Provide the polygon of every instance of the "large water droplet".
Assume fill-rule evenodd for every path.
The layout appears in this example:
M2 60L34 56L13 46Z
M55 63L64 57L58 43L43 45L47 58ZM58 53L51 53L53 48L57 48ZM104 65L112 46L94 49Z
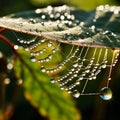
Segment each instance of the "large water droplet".
M80 94L78 90L74 90L72 94L75 98L77 98L81 95Z
M112 97L112 92L110 88L106 87L105 87L101 89L100 96L103 100L110 100Z

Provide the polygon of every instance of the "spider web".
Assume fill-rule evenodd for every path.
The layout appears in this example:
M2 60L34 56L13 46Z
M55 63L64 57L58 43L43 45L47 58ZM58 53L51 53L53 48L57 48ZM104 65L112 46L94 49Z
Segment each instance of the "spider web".
M106 70L109 70L108 74L107 72L106 85L103 87L109 87L109 83L111 79L111 74L113 66L114 67L118 60L119 50L114 50L106 48L89 47L72 45L67 44L40 38L40 37L33 36L29 38L23 39L23 38L19 36L19 34L14 32L14 33L17 38L17 39L25 49L29 50L31 55L30 60L33 62L38 62L40 65L40 71L46 74L50 77L50 82L53 83L57 83L62 91L63 90L64 90L71 94L76 98L77 98L82 95L100 95L100 92L85 92L86 88L89 87L88 84L89 82L94 81L98 79L101 73ZM83 85L80 84L82 83Z
M66 6L55 8L48 6L47 9L42 9L44 10L39 9L35 10L33 14L35 15L33 18L28 19L28 15L24 20L30 25L39 25L45 27L40 27L43 32L47 30L47 34L45 34L45 38L32 35L21 35L18 33L13 32L17 39L20 44L30 51L31 56L30 60L33 62L38 62L40 65L40 71L50 76L51 83L58 83L61 90L65 90L69 93L73 94L73 96L77 98L82 95L99 95L101 92L87 92L85 91L88 86L88 82L98 80L101 74L107 70L109 71L106 78L106 85L103 87L109 87L109 83L111 79L112 68L114 67L118 60L119 50L113 50L109 48L117 48L120 38L118 33L107 30L107 28L110 29L109 26L111 26L111 21L113 16L116 16L115 19L119 18L119 9L115 9L114 7L106 6L101 6L96 9L96 15L91 16L86 12L81 11L80 17L77 13L77 8L74 12L74 8L70 8ZM104 27L101 28L103 22L99 22L105 17L100 13L102 12L107 16L106 12L110 14L109 19L105 19L104 23ZM54 36L51 38L56 38L55 40L51 40L46 38L50 36ZM40 30L36 29L34 31L40 34L42 33ZM34 29L30 28L29 33ZM34 17L39 15L39 19ZM17 17L21 16L19 13ZM13 16L13 18L17 16Z

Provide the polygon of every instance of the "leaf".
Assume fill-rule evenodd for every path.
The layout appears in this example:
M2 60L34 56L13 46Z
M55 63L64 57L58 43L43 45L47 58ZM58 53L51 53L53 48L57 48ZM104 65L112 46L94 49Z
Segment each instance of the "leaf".
M36 107L40 113L42 115L49 118L51 120L80 120L80 116L76 108L75 107L75 103L73 99L67 94L59 89L59 88L56 84L52 84L50 83L50 79L47 75L40 72L40 69L38 64L36 63L31 63L29 59L29 54L23 50L22 49L17 51L18 53L19 51L19 55L15 61L14 65L14 69L16 73L17 77L23 80L23 85L25 97L30 101L32 105Z
M15 14L14 14L0 18L0 27L6 28L12 30L24 33L29 34L35 35L49 40L53 40L69 44L92 47L102 47L107 48L105 47L112 48L120 48L120 28L119 30L120 23L119 18L120 20L120 7L118 6L107 6L109 5L101 6L97 7L96 10L88 12L64 5L65 6L56 7L52 8L54 7L49 6L46 8L41 9L37 9L34 11L23 12Z

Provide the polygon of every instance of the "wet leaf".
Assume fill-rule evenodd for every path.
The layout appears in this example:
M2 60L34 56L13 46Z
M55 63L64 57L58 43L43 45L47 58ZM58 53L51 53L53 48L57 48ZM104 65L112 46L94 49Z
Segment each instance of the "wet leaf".
M9 29L16 31L34 35L51 40L55 40L61 42L63 42L69 44L73 44L82 46L95 47L105 47L116 48L120 48L120 28L119 30L120 23L119 18L120 20L120 7L118 6L107 6L109 5L101 6L97 7L96 10L90 11L91 12L86 12L82 10L77 9L73 7L69 7L64 5L65 6L56 7L52 8L54 7L48 6L47 8L39 9L34 10L36 11L31 11L14 14L0 18L0 27L6 28Z
M47 75L40 72L40 69L38 64L36 63L31 63L29 59L29 53L28 53L23 50L20 50L18 51L20 56L15 60L14 69L16 73L17 77L23 80L23 85L25 97L30 101L32 105L36 107L40 113L42 115L49 118L51 120L80 120L80 115L79 115L77 110L75 107L75 103L73 99L67 94L59 89L59 88L56 84L52 84L50 83L50 79Z

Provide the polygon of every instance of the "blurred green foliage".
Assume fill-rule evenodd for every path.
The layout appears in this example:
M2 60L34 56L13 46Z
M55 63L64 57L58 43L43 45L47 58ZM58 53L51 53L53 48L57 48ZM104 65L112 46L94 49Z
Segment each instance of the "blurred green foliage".
M65 4L68 5L77 7L81 9L87 10L91 10L96 8L97 6L102 4L102 5L106 4L115 5L119 5L119 0L16 0L18 1L14 0L0 0L0 16L16 12L20 11L29 10L27 9L32 9L40 7L46 7L48 5L56 6Z

